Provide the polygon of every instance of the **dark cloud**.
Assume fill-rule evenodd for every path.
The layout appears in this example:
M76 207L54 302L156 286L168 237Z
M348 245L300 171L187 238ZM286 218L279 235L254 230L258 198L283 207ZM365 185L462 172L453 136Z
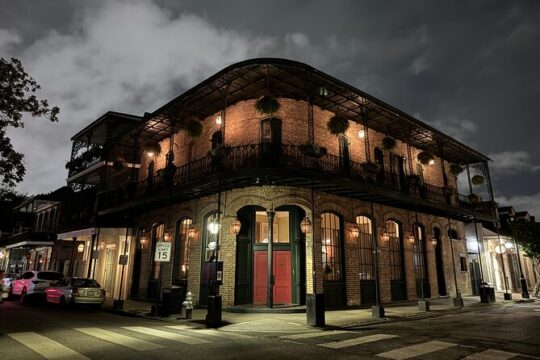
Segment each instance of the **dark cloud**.
M540 198L540 171L535 170L540 162L540 142L536 141L540 126L535 110L540 91L540 1L515 1L493 0L447 2L417 1L209 1L180 2L175 0L137 1L0 1L0 56L20 56L28 68L43 85L44 93L62 107L62 123L57 125L34 122L24 130L13 132L16 145L28 154L29 176L21 188L26 191L45 191L62 184L65 174L63 163L69 155L69 135L108 109L137 113L151 110L228 64L248 57L265 56L284 57L303 61L356 86L420 118L492 157L497 163L492 164L495 192L503 200ZM50 149L46 155L40 148Z

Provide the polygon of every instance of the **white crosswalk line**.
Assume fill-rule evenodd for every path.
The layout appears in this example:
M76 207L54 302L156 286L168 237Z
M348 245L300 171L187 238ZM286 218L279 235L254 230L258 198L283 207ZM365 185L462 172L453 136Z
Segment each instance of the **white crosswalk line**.
M330 331L321 331L305 333L297 334L282 336L279 338L286 339L294 340L297 339L306 339L320 337L335 335L347 333L351 333L350 331L338 330L334 330Z
M405 347L382 353L376 354L376 356L391 359L398 360L402 360L426 354L445 349L452 347L457 346L457 344L444 342L440 341L430 341L423 343Z
M318 344L319 346L336 349L354 346L367 343L398 337L397 335L383 334L376 334L372 335L369 335L341 341L329 342L330 343Z
M210 343L206 340L179 334L160 330L146 327L135 326L133 327L122 327L128 330L150 335L158 337L176 341L192 345L197 344Z
M519 356L519 354L502 351L493 349L489 349L479 353L473 354L464 358L463 360L467 359L468 360L505 360L510 359L516 356Z
M139 351L143 351L159 349L163 348L163 346L139 339L120 334L110 331L98 328L76 328L75 330L83 333L106 341L133 349Z
M252 339L254 337L247 335L223 331L213 329L195 328L185 325L172 325L170 326L164 326L164 327L176 330L188 331L197 334L201 334L205 335L221 337L236 338L242 338L246 339L248 338Z
M10 337L47 359L53 359L58 360L62 359L69 360L67 359L82 360L89 360L89 358L57 342L48 338L33 332L24 332L20 333L14 333L6 334Z

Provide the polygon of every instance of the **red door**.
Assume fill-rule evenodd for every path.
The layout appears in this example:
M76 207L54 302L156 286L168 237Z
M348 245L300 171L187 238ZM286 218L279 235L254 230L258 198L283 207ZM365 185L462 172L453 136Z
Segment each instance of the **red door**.
M275 304L289 304L292 302L291 271L291 255L290 251L273 251L273 268L275 279L273 294ZM253 287L254 291L253 304L265 304L267 299L267 251L254 251L254 276Z

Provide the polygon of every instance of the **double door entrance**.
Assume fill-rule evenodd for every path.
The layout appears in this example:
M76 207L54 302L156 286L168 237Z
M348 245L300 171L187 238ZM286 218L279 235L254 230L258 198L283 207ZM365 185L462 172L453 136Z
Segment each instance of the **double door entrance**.
M305 251L303 235L300 231L300 222L304 215L304 211L295 206L283 206L275 209L271 233L269 229L269 217L266 209L256 206L248 206L241 209L237 215L242 224L241 230L237 237L236 268L235 297L235 305L254 304L266 304L268 292L268 259L272 258L273 292L273 304L280 305L305 304ZM269 243L273 238L270 258L269 254Z

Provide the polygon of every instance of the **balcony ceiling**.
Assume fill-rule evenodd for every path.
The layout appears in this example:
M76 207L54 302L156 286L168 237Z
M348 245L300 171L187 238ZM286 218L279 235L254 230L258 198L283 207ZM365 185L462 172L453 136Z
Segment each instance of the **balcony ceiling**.
M140 133L140 142L158 141L181 129L183 121L193 117L203 119L216 113L224 107L224 90L228 86L226 101L230 105L243 100L254 99L267 94L301 100L305 100L309 97L314 105L343 116L358 123L364 123L366 109L368 127L410 144L415 147L441 156L441 146L443 151L442 157L451 162L461 164L473 164L490 160L486 156L413 117L392 106L308 65L294 61L272 58L258 58L231 65L172 100L147 117L132 131ZM327 96L319 96L321 86L327 89Z

